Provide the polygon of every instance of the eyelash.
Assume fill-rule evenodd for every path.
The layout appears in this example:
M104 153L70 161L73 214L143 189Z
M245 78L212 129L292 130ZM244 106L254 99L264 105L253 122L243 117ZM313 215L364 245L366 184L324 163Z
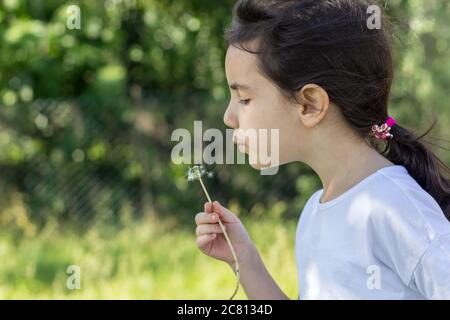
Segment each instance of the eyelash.
M243 105L248 105L251 99L241 99L243 100L239 100L239 103Z

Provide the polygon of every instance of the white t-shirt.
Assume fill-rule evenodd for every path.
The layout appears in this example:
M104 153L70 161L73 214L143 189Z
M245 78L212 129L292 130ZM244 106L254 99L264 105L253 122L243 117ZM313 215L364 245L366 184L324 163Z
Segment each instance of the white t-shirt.
M297 228L295 247L300 299L450 299L450 225L436 201L411 177L402 165L383 168L366 178L338 197L328 202L320 203L323 188L316 192L308 201L302 212Z

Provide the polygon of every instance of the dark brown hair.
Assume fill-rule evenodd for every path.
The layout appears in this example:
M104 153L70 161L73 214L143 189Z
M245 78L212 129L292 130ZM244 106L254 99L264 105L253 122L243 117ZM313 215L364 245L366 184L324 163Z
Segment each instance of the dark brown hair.
M296 100L296 94L306 83L314 83L325 89L332 102L337 105L350 126L395 164L403 165L411 175L438 203L450 221L450 192L449 167L440 160L421 140L431 129L419 137L398 124L394 125L391 131L395 138L381 147L370 135L372 125L384 123L388 117L388 103L393 75L393 68L391 42L392 27L385 14L381 14L381 28L369 28L367 22L369 17L368 8L375 1L349 0L240 0L234 5L232 22L225 32L225 37L228 44L258 55L259 67L263 74L273 81L287 98ZM258 50L250 50L247 44L256 41Z

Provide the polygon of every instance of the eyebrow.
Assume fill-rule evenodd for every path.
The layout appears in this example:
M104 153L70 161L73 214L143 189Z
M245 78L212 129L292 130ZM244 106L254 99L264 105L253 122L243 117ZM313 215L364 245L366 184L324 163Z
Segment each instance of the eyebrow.
M247 90L251 88L247 85L234 82L235 83L230 84L229 87L233 90Z

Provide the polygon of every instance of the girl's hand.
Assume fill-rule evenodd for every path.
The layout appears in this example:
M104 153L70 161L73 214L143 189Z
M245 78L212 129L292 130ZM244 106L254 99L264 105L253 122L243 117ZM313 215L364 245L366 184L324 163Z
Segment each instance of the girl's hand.
M227 262L230 266L234 267L234 260L229 246L218 222L219 217L224 227L233 246L239 262L241 265L241 260L246 258L252 249L253 244L244 226L237 216L226 208L221 205L218 201L214 201L213 205L207 201L204 205L204 212L198 213L195 217L195 221L197 225L196 232L198 248L205 254L216 259Z

